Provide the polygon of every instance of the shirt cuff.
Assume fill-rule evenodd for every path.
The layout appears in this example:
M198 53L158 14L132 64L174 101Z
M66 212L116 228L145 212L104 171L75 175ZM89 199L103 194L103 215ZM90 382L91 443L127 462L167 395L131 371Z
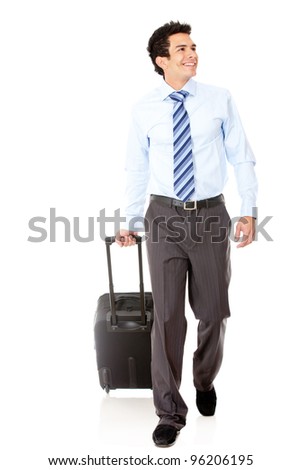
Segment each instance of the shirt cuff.
M142 216L131 216L127 215L126 217L126 221L123 225L122 227L123 229L135 232L144 232L145 230L145 218Z
M255 218L257 218L258 214L258 207L257 209L256 204L253 200L253 202L249 201L243 201L241 207L240 215L243 216L249 216Z

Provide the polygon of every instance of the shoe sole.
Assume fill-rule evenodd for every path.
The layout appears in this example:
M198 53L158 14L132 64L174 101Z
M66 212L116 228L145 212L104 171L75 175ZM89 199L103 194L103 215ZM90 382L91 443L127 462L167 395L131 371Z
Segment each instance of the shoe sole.
M170 444L156 444L154 441L154 445L157 447L164 448L170 447L174 445L176 441L175 441Z

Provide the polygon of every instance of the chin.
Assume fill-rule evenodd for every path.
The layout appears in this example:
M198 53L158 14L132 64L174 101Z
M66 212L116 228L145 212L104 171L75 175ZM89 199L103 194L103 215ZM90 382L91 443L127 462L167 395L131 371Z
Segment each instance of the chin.
M195 69L191 69L186 71L187 75L191 76L195 76L196 75L196 71L198 71L194 68Z
M187 79L194 77L196 75L196 71L191 71L191 72L187 74Z

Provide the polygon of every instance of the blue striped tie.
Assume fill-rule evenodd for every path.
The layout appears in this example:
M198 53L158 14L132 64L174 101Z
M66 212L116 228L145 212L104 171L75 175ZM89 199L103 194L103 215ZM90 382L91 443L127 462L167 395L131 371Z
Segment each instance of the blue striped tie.
M192 148L189 117L183 102L189 93L186 91L180 90L182 91L175 92L168 96L175 101L173 113L173 137L174 159L174 189L177 196L183 201L187 201L191 197L195 190L194 183L194 174L192 152Z

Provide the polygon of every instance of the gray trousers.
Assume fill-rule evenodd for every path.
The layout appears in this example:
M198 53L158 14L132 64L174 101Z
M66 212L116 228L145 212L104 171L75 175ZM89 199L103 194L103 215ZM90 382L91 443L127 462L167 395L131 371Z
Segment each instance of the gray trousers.
M185 314L185 296L187 281L188 287L189 302L196 319L199 319L196 350L193 359L193 368L194 386L201 391L209 391L221 365L226 324L226 318L230 316L228 297L228 289L230 278L230 245L228 235L230 218L223 203L216 206L192 211L170 207L156 200L150 202L146 215L146 242L154 302L155 317L152 332L152 379L154 404L161 424L172 424L180 430L185 424L188 409L179 391L181 380L184 347L187 325Z

